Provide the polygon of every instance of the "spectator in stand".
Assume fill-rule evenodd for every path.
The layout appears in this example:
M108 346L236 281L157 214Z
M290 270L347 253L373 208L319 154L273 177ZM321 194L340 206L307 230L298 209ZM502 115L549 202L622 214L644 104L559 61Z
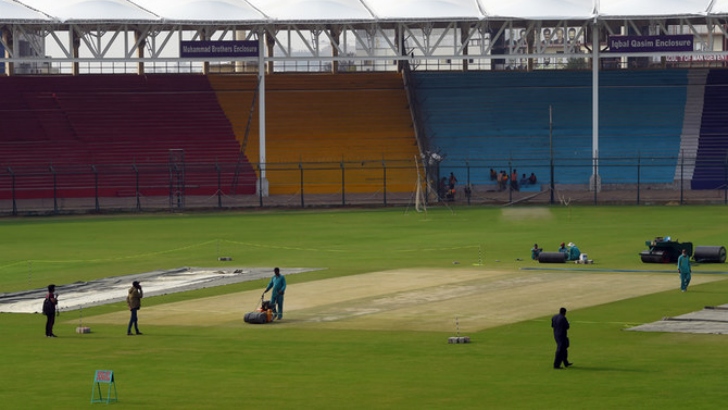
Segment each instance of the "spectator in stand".
M496 171L492 168L490 170L490 180L493 181L497 181L498 177L498 175Z
M529 185L529 180L525 173L523 173L521 178L518 185L523 186Z
M530 176L529 177L529 184L534 185L537 183L537 179L536 175L532 172Z
M449 178L449 188L447 196L450 201L453 201L455 197L456 192L456 188L455 188L458 181L453 172L451 172Z
M519 191L518 178L517 170L513 168L510 179L511 183L511 190L515 191Z
M439 184L438 190L439 190L438 194L440 201L444 200L447 194L447 179L446 177L442 177Z

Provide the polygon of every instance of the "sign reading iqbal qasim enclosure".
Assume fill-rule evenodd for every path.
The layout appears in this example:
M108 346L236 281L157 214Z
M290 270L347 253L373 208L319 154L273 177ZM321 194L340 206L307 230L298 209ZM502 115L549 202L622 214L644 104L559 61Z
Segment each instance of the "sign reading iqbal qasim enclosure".
M180 58L218 58L251 57L257 57L259 53L258 41L180 41Z
M677 52L694 51L694 39L692 35L656 35L652 36L609 36L609 50L612 52L620 52L624 53L635 52Z

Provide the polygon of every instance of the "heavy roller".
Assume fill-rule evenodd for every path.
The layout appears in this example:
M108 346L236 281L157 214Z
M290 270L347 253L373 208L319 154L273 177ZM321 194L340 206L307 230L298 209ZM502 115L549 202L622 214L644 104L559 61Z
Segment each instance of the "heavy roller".
M669 237L657 237L651 241L645 241L646 246L648 246L648 250L640 252L640 256L643 263L676 263L678 258L681 254L683 249L686 249L688 256L692 256L693 252L693 246L692 242L687 242L681 243L678 241L674 241Z
M726 259L726 248L722 246L697 246L694 251L693 258L696 262L701 263L725 263Z

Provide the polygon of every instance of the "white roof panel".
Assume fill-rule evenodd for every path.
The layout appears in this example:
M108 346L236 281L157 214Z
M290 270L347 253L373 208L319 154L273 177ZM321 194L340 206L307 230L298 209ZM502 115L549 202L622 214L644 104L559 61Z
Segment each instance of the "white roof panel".
M716 0L713 4L713 5L710 11L710 14L724 15L728 15L728 0Z
M275 23L297 22L398 21L448 21L490 19L557 20L577 20L627 18L651 18L685 16L704 16L707 12L718 15L728 15L728 0L499 0L177 0L0 0L0 22L55 20L63 22L93 22L101 24L108 22L179 21L192 21L200 23L217 23L221 22L240 23L260 22Z
M84 21L152 21L160 19L153 14L146 11L127 0L20 0L20 2L43 12L64 22Z
M50 17L29 7L18 3L12 0L0 0L0 20L4 21L19 20L25 21L29 20L46 21L52 20Z
M600 3L599 14L603 17L647 17L705 15L711 2L710 0L642 0L638 1L630 0L602 0Z
M479 8L477 0L364 0L369 6L376 17L382 20L400 20L421 19L425 20L442 19L460 19L475 20L482 19L483 16Z
M349 21L374 20L371 14L360 0L247 0L253 5L274 20L283 21Z
M137 4L147 10L169 21L267 21L268 18L248 3L243 0L132 0Z
M595 13L594 8L594 0L543 0L539 1L529 0L494 1L490 0L480 0L483 6L484 11L489 18L498 17L520 19L533 19L546 20L579 19L583 20L593 18Z

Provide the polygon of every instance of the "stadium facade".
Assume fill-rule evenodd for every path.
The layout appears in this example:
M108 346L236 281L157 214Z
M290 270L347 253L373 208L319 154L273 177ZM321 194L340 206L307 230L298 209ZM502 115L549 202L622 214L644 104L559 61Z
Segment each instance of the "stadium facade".
M610 79L608 72L654 70L653 89L679 88L679 103L670 108L671 115L701 99L693 86L717 81L707 71L696 77L689 69L723 69L728 58L728 1L567 1L415 0L388 1L378 0L220 0L216 1L122 0L0 0L0 44L4 49L3 72L7 78L30 76L62 77L106 74L133 75L164 74L253 74L250 108L247 129L255 120L255 143L248 147L248 131L235 133L247 156L255 159L256 194L266 198L270 192L267 175L273 162L292 161L268 157L266 128L272 121L267 110L268 86L286 88L285 84L265 79L278 73L305 72L329 73L372 72L404 73L407 104L411 111L418 154L425 157L425 168L443 145L451 144L442 172L468 173L467 186L478 185L480 177L469 178L472 165L476 174L494 163L511 171L518 159L543 173L553 172L554 146L577 135L582 144L571 152L579 164L562 167L562 184L587 186L593 192L601 191L605 146L599 133L624 132L616 126L599 124L605 110L613 109L600 94L605 82L613 81L611 92L634 80L646 84L645 79ZM435 100L426 72L542 74L538 81L564 91L564 84L575 84L581 93L562 97L571 106L589 106L590 112L579 111L592 121L559 134L548 130L548 147L544 147L544 124L551 126L551 112L539 129L524 129L508 140L532 144L538 137L539 153L515 155L510 151L498 160L468 157L467 139L474 140L471 130L461 130L468 138L444 140L443 127L459 131L451 123L424 123L430 95ZM641 168L640 155L670 157L668 171L655 168L653 182L679 187L681 191L697 169L698 143L688 144L679 134L675 142L658 142L660 137L646 138L642 148L630 151ZM170 207L180 204L179 186L187 186L185 172L175 171L168 178L170 197ZM70 99L45 90L53 96L35 104L57 104L43 108L68 117ZM683 129L682 136L691 133L686 120L666 131L654 120L645 134ZM702 188L716 189L726 185L725 176L718 168ZM169 163L178 168L186 159L170 150ZM21 167L4 162L8 182ZM240 163L238 159L231 188L225 194L235 193ZM452 95L469 87L457 82L446 91ZM540 117L552 108L569 109L555 101L553 107L538 107ZM545 72L568 72L568 78L556 79ZM69 135L82 134L71 117ZM198 93L207 85L201 84L179 92ZM217 83L215 92L232 94L235 88L225 88ZM618 177L613 185L635 182L633 178ZM646 149L652 144L666 147L663 152ZM22 86L8 81L7 93ZM480 89L494 91L494 85L482 83ZM484 126L497 128L503 125L493 121ZM343 158L338 168L344 181ZM677 78L666 71L685 72ZM462 77L476 85L479 78ZM521 82L537 77L513 77ZM139 209L139 187L134 194ZM577 176L589 173L588 182ZM95 166L90 178L100 173ZM555 188L552 174L550 192ZM632 98L617 94L616 99Z

